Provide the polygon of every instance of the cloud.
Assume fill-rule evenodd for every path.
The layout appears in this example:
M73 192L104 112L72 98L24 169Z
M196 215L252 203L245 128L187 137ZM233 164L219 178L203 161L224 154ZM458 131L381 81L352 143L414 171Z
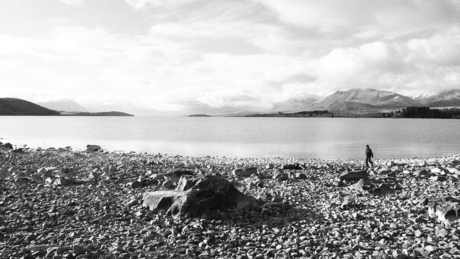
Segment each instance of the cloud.
M46 23L45 34L25 34L5 33L0 29L0 84L7 87L0 94L28 98L71 98L86 103L116 104L138 111L159 111L182 114L188 111L208 109L218 111L252 110L259 111L272 107L274 103L315 94L323 96L338 90L354 88L379 88L409 94L453 88L458 88L460 81L460 30L455 18L460 16L454 1L414 1L379 0L375 2L326 0L322 1L275 0L231 1L195 1L126 0L127 4L114 5L110 17L90 12L95 8L103 8L89 1L77 8L93 19L67 18L61 23ZM125 17L126 9L140 19L129 23ZM138 22L144 30L127 33L133 24L137 27ZM47 20L63 17L47 15Z
M58 0L61 1L63 3L71 5L77 5L81 4L83 0Z
M315 0L311 1L293 0L278 1L276 0L252 0L266 7L277 15L281 22L309 28L313 28L322 33L341 37L354 34L364 37L379 35L388 39L398 37L410 33L441 29L456 23L457 18L460 14L460 7L456 1L450 0L427 0L423 1L417 0L404 1L392 0L361 1L359 0L344 1L338 0Z
M380 42L367 43L357 47L349 48L336 48L326 55L313 62L318 64L314 74L318 78L316 82L334 90L342 88L370 88L385 89L408 94L415 94L421 91L434 92L458 87L459 81L455 81L459 78L460 56L460 33L456 30L452 30L445 33L437 34L427 38L388 43Z
M144 8L148 6L157 7L163 7L168 6L172 8L175 7L185 4L191 1L192 0L125 0L126 3L135 9L139 9Z

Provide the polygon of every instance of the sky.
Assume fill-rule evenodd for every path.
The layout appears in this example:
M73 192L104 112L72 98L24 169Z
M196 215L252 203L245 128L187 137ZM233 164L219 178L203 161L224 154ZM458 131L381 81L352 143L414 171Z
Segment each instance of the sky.
M65 98L73 100L93 111L100 111L111 108L139 115L177 115L198 112L212 112L263 111L271 108L277 103L314 96L321 98L340 90L359 88L372 88L413 96L460 88L460 2L455 0L183 0L0 0L0 97L14 97L36 102L56 100Z

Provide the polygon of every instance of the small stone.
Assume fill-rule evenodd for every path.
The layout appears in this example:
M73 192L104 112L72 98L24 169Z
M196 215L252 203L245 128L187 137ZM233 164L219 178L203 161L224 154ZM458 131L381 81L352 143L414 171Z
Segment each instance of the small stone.
M438 229L440 230L436 230L436 236L439 237L444 237L448 235L448 231L445 229Z
M424 250L425 248L426 251L431 253L432 252L433 252L437 250L437 247L432 245L428 245L429 246L425 246Z
M138 204L138 199L134 199L130 200L127 204L128 207L131 207L137 204Z

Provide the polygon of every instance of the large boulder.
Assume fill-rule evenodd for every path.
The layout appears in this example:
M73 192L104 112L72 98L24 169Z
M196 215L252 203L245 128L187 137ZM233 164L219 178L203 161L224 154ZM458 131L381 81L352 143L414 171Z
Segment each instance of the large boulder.
M189 176L194 176L195 174L194 172L186 170L180 169L175 169L177 170L172 170L166 173L165 175L168 176L173 184L176 184L182 176L186 175Z
M161 210L165 210L167 214L171 215L176 218L187 217L200 217L204 212L223 211L233 208L241 209L246 207L257 206L257 201L253 198L245 195L239 191L229 182L221 176L213 176L209 175L204 177L196 179L188 179L184 176L179 182L177 190L172 190L149 192L144 193L142 199L142 205L156 212Z

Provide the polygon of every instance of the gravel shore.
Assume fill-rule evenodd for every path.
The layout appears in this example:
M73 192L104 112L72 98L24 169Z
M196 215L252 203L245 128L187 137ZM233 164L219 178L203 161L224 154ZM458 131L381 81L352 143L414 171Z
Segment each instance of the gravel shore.
M376 166L370 169L365 168L362 160L339 161L266 158L188 157L133 153L76 151L61 148L45 150L14 150L0 149L0 258L460 258L460 228L458 216L449 214L448 220L441 221L428 213L429 202L445 198L455 202L459 199L460 155L439 158L375 160ZM157 214L142 206L141 196L143 192L170 189L175 187L168 177L157 177L174 169L185 169L195 172L197 176L219 173L245 194L258 199L260 206L256 208L205 213L199 218L175 219L161 211ZM363 188L354 188L356 181L339 180L340 175L367 169L369 179L360 182ZM256 168L256 172L246 176L234 173L237 168Z

